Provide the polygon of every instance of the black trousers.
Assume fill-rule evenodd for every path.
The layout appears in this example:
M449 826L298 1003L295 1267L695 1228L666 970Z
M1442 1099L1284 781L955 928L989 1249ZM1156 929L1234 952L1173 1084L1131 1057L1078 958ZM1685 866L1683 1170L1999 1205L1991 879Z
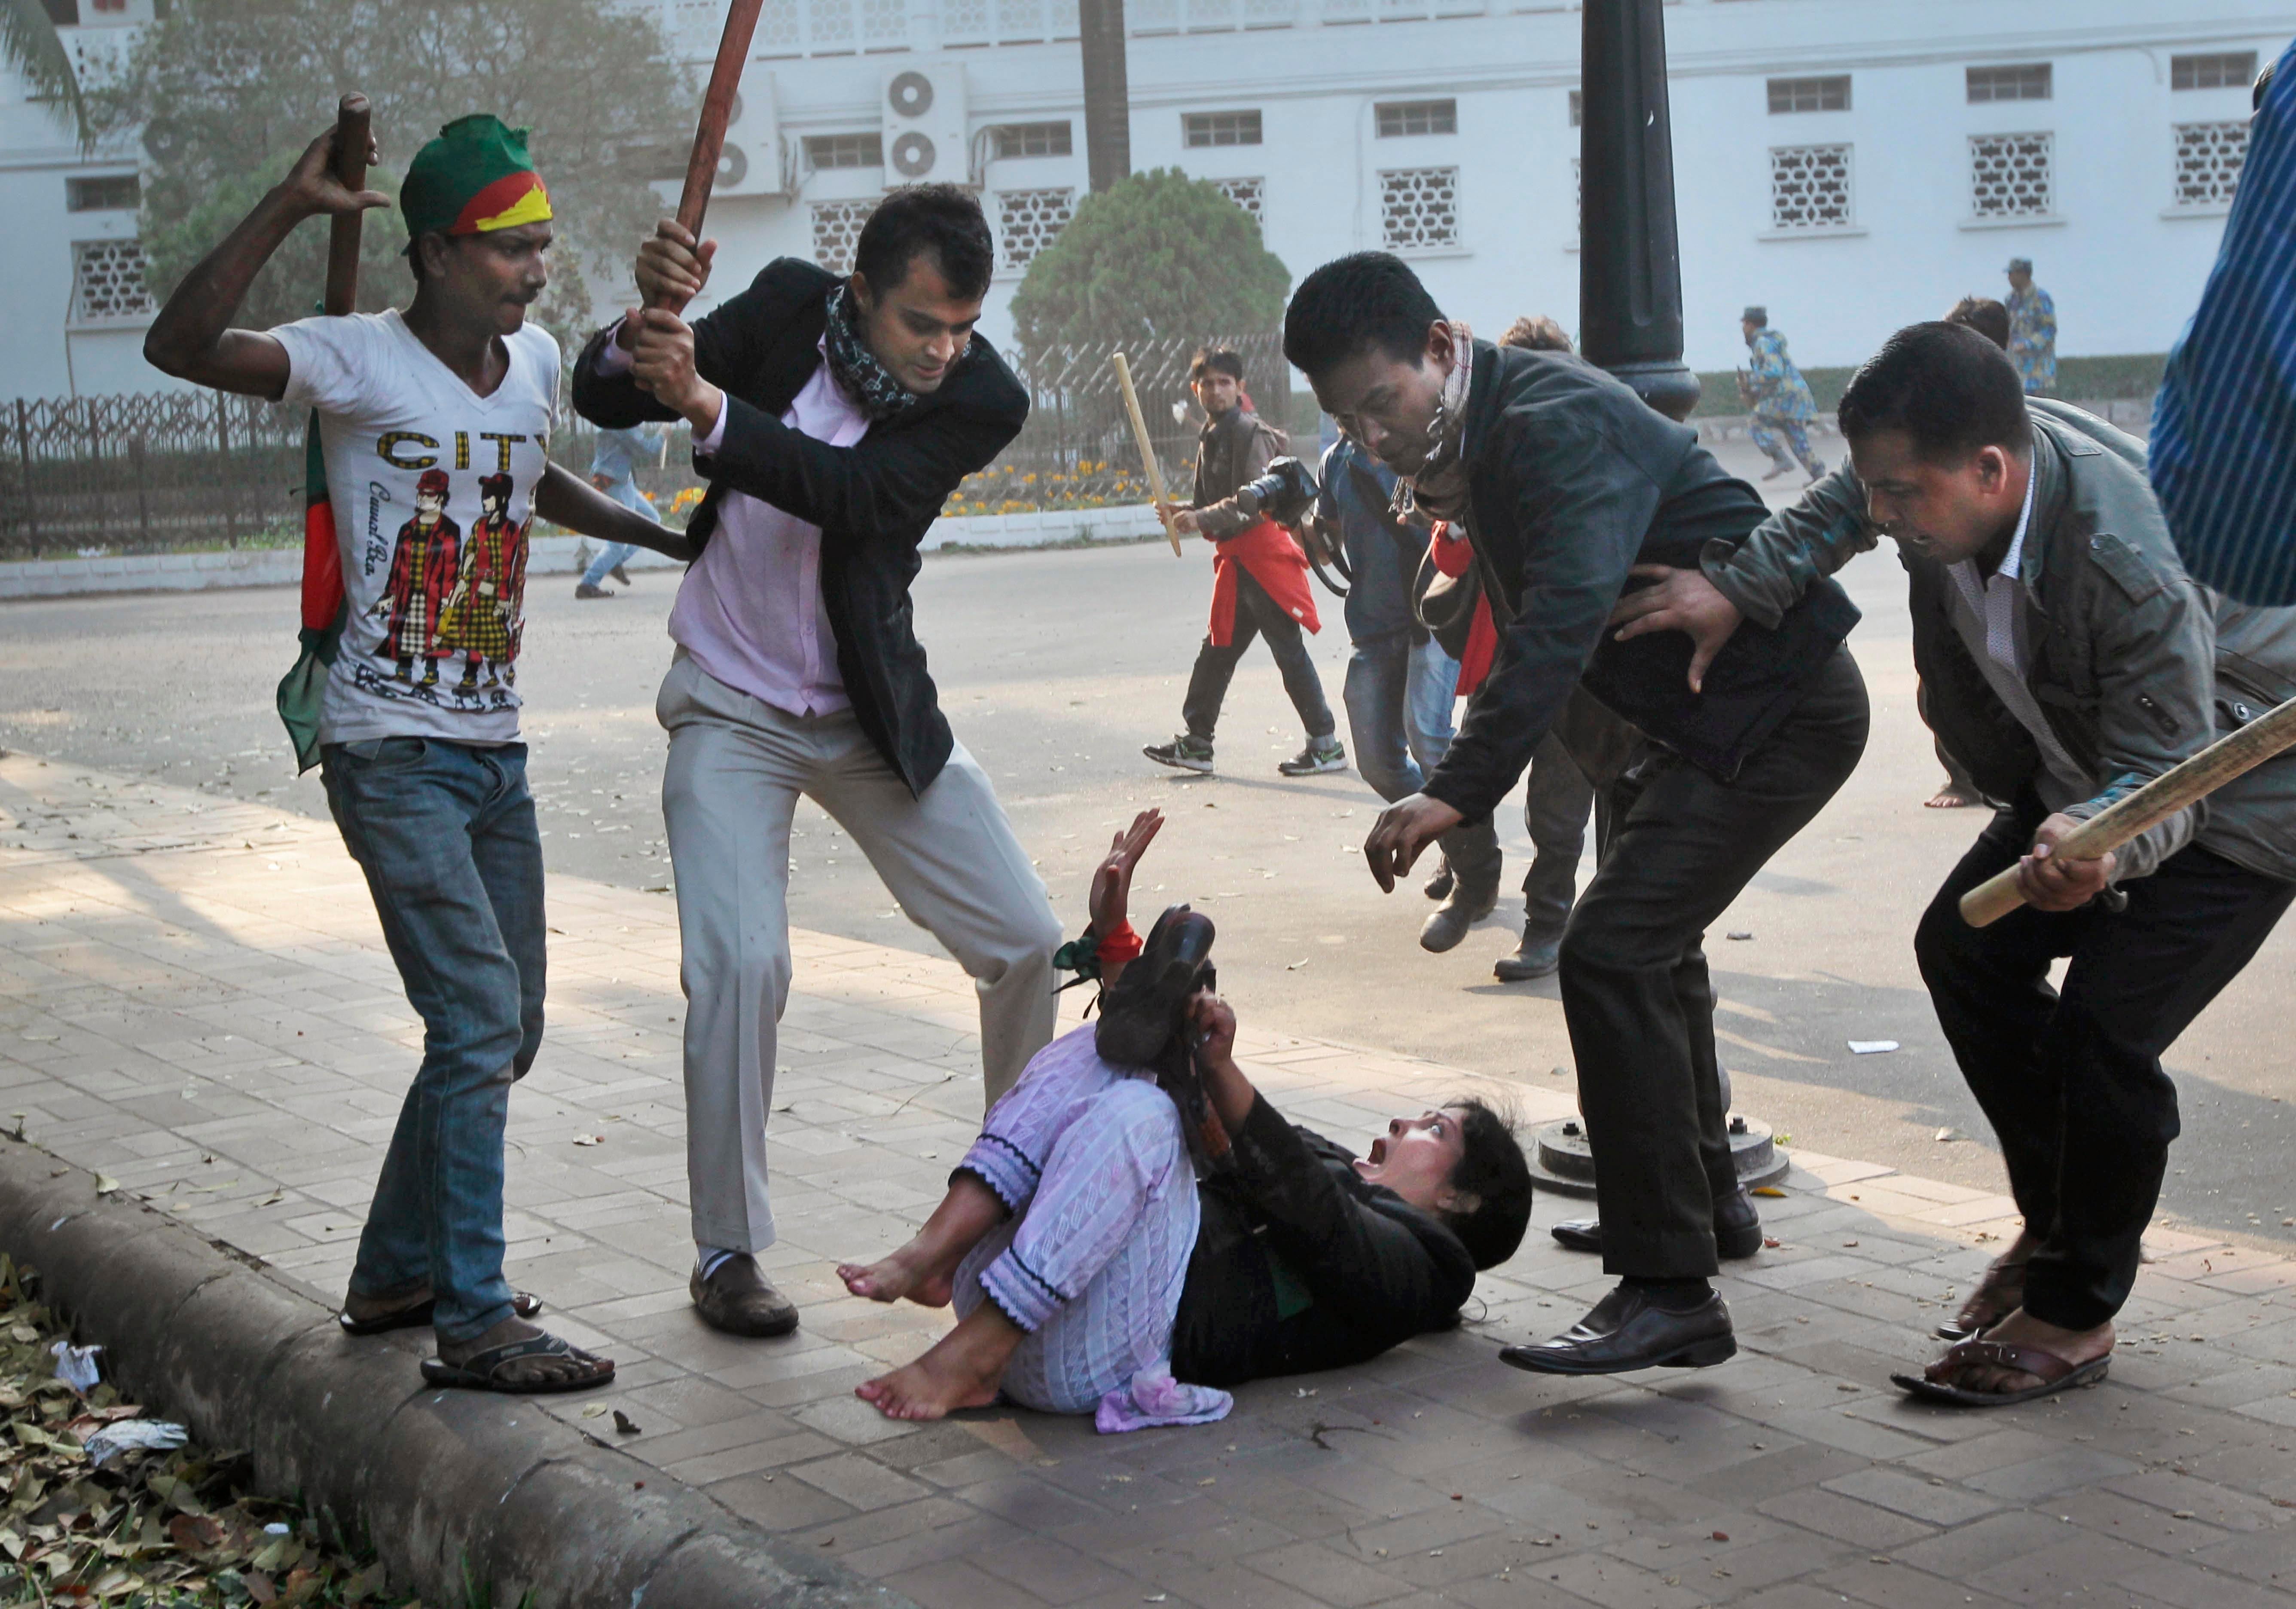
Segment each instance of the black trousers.
M1969 928L1956 909L1962 893L2017 861L2047 812L2030 794L1997 814L1935 896L1917 931L1916 955L1947 1040L2000 1143L2019 1209L2040 1244L2027 1271L2024 1308L2037 1318L2073 1331L2107 1323L2127 1301L2139 1264L2142 1234L2156 1206L2169 1144L2180 1131L2176 1093L2160 1057L2190 1022L2248 963L2296 896L2296 884L2248 871L2194 844L2124 887L2126 907L2116 912L2101 900L2068 914L2021 908L1985 929ZM2047 981L2053 961L2070 956L2062 995Z
M1711 1222L1715 1198L1736 1188L1712 1029L1713 995L1702 948L1703 933L1765 863L1823 808L1854 768L1867 740L1868 699L1855 662L1843 649L1819 673L1799 706L1728 784L1664 752L1638 765L1603 792L1599 868L1570 915L1561 948L1560 988L1578 1071L1579 1102L1595 1161L1606 1272L1655 1279L1709 1277L1718 1268Z
M1210 741L1235 668L1256 636L1265 636L1280 669L1285 689L1310 739L1334 735L1337 725L1308 653L1300 623L1278 605L1249 571L1239 569L1235 618L1229 645L1218 648L1207 635L1194 663L1183 706L1184 723L1191 735Z

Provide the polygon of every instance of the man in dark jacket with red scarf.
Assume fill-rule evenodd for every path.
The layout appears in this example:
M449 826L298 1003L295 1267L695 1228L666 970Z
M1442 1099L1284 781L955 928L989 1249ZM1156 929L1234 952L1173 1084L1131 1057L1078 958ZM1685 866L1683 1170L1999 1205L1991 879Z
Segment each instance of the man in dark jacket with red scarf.
M1216 545L1215 587L1209 629L1193 671L1182 710L1186 730L1167 743L1147 745L1143 753L1158 763L1201 774L1213 770L1213 733L1234 670L1256 636L1265 635L1308 735L1302 752L1277 767L1285 776L1341 771L1347 764L1334 720L1300 632L1320 630L1304 554L1290 534L1272 520L1238 509L1234 496L1287 449L1285 435L1257 416L1243 394L1243 363L1233 348L1201 349L1191 363L1191 388L1209 418L1201 433L1192 503L1172 517L1175 530L1201 535Z
M1493 668L1424 790L1386 810L1364 846L1374 876L1386 889L1438 835L1492 812L1580 689L1650 738L1655 751L1609 782L1601 866L1571 915L1561 946L1560 982L1597 1177L1602 1254L1620 1285L1565 1335L1505 1350L1505 1361L1539 1373L1588 1374L1721 1362L1736 1350L1727 1308L1710 1285L1719 1248L1759 1230L1734 1170L1720 1100L1703 931L1840 787L1861 755L1868 727L1866 692L1842 642L1858 613L1838 587L1813 587L1772 630L1736 636L1693 686L1688 642L1670 635L1618 641L1608 624L1622 594L1657 564L1693 565L1710 542L1734 549L1768 513L1754 488L1727 474L1687 427L1660 416L1616 378L1574 357L1490 346L1445 316L1406 263L1383 253L1360 253L1329 263L1305 279L1286 313L1285 351L1343 429L1393 469L1430 516L1465 523L1500 638Z

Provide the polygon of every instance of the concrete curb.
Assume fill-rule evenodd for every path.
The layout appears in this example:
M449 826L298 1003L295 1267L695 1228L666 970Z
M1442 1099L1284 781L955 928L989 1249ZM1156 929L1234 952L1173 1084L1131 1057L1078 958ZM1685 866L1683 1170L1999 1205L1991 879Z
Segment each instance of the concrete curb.
M96 1195L94 1177L26 1142L0 1143L0 1248L40 1271L48 1301L72 1322L78 1340L103 1344L108 1374L126 1391L187 1424L203 1443L250 1449L262 1490L292 1496L378 1547L394 1580L441 1605L463 1602L463 1567L505 1604L529 1589L549 1609L914 1609L907 1600L825 1561L783 1556L774 1539L690 1489L544 1413L529 1400L420 1387L421 1331L363 1342L341 1336L327 1310L247 1258L144 1205Z

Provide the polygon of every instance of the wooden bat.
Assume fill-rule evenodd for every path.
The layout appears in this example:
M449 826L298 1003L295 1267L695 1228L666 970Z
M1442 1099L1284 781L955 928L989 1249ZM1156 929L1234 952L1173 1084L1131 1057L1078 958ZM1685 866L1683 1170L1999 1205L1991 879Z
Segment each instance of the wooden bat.
M1112 354L1112 364L1118 377L1132 429L1139 448L1154 504L1176 557L1182 555L1180 538L1171 516L1159 463L1146 427L1125 352L1119 350Z
M2114 850L2251 769L2296 745L2296 699L2291 699L2127 795L2069 833L2052 851L2052 858L2089 859ZM1963 917L1972 928L1988 925L2025 903L2013 866L1964 893L1958 906Z
M676 218L677 222L699 242L734 102L764 0L732 0L698 121ZM652 304L682 313L684 303L666 298Z
M358 284L363 213L354 212L332 218L323 308L329 316L344 316L355 312ZM340 99L332 171L339 181L355 193L365 189L371 127L371 104L365 95L353 91Z

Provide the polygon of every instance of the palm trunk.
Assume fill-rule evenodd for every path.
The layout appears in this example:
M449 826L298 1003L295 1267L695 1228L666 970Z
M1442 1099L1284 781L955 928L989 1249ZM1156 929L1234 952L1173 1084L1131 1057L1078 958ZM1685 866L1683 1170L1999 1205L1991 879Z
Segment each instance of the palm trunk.
M1079 0L1080 43L1083 74L1086 135L1090 190L1096 194L1107 191L1131 173L1127 47L1123 0Z

